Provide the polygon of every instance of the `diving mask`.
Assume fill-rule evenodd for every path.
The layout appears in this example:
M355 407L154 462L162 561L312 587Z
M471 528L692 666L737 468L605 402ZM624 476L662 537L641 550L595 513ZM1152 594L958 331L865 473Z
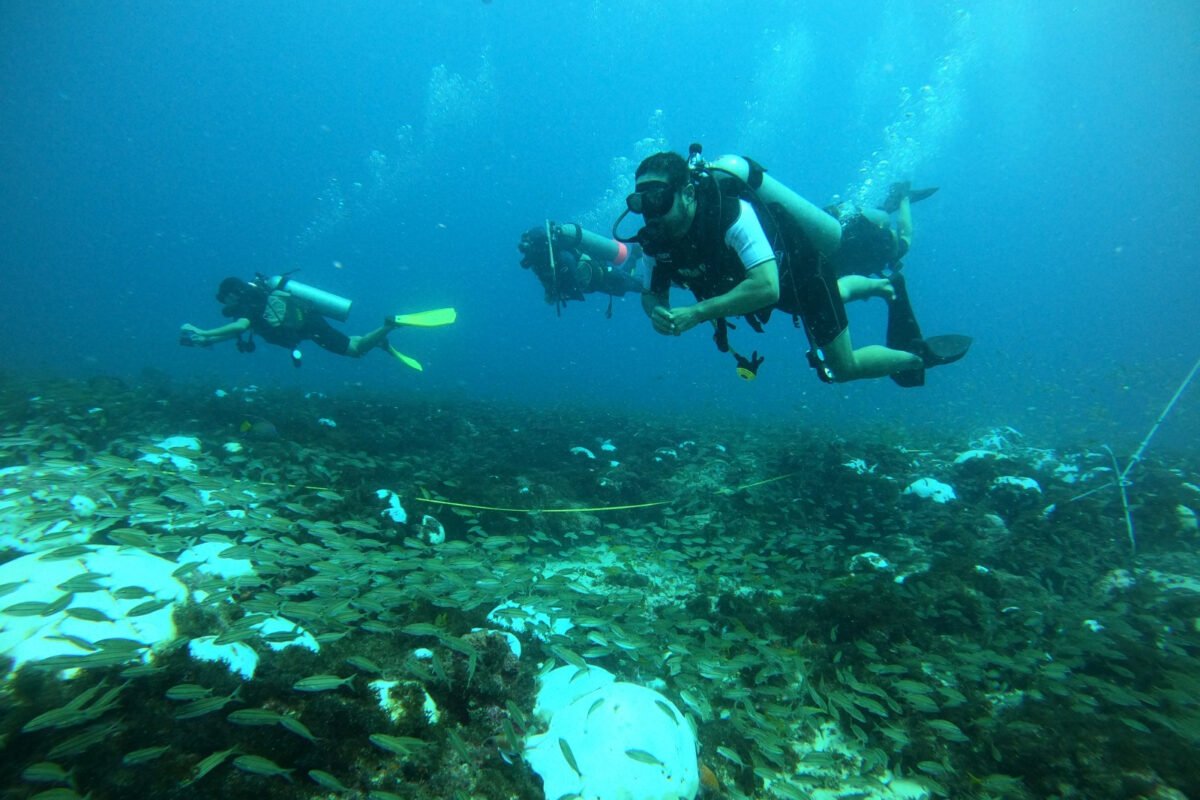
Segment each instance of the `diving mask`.
M630 212L641 215L647 219L666 215L674 205L675 193L670 184L664 181L653 180L639 184L636 191L628 195L626 199L627 208Z

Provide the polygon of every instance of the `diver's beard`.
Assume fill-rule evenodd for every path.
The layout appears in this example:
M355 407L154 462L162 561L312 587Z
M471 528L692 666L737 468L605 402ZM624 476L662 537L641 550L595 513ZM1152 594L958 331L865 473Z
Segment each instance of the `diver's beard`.
M665 227L660 224L647 224L638 233L637 240L647 254L653 255L667 251L672 243L672 239L667 233Z
M636 235L630 238L623 237L619 230L621 222L631 213L627 210L620 215L613 225L612 230L613 239L628 244L639 244L648 255L657 252L665 252L676 239L662 217L656 217L644 220L644 225L638 231Z

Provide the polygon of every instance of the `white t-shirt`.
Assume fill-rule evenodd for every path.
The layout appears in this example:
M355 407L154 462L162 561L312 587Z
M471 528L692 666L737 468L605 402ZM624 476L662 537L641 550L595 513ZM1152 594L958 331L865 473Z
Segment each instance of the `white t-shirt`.
M767 261L775 258L775 254L764 232L760 221L752 206L745 200L739 200L739 216L728 229L725 236L725 244L738 253L743 266L749 270Z

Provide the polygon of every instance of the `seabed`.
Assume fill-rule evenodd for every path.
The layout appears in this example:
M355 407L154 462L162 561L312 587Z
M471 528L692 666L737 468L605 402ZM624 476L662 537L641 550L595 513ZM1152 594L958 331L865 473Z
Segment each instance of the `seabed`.
M1136 534L1135 554L1108 453L1065 442L1032 442L1004 425L951 439L848 438L703 421L651 419L573 408L537 411L478 402L418 401L98 380L0 383L0 669L0 784L11 798L406 798L542 798L541 781L520 757L525 738L540 731L533 710L538 676L557 666L598 667L667 696L694 724L707 798L1200 798L1200 532L1200 469L1194 458L1145 459L1127 486Z

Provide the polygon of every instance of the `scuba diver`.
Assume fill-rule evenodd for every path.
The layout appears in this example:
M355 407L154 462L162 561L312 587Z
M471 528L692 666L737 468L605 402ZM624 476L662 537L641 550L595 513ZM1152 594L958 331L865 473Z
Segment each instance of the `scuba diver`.
M236 338L238 352L247 353L256 350L254 338L256 334L269 343L290 349L294 366L301 366L303 356L298 344L308 339L331 353L358 358L378 346L406 365L419 371L423 369L420 363L392 347L386 336L398 326L436 327L453 323L457 315L453 307L385 318L382 326L362 336L349 336L333 327L325 317L345 321L351 309L352 301L292 279L289 273L269 278L258 273L252 282L229 276L221 282L215 299L222 305L222 315L235 321L217 328L205 330L185 323L180 330L180 345L208 347L219 342Z
M893 183L881 208L863 208L847 202L826 207L825 211L834 217L841 226L841 245L831 258L839 277L849 275L894 275L902 269L902 260L911 248L913 231L911 204L927 198L937 191L937 186L912 190L909 182ZM891 214L896 216L896 228L891 227Z
M712 163L703 160L701 146L693 144L687 160L673 152L661 152L643 160L635 172L636 190L627 197L627 209L613 225L614 239L637 242L654 262L650 290L643 295L643 306L657 333L677 336L706 321L716 328L714 338L720 351L728 352L728 318L740 316L759 333L775 308L792 316L795 325L804 329L810 345L808 360L823 382L840 382L890 376L901 386L923 386L926 369L960 360L966 353L972 339L957 335L923 338L902 280L889 280L894 297L889 302L887 346L872 345L856 349L852 346L844 302L858 297L840 283L833 264L843 239L839 221L773 178L756 162L739 156L724 156ZM640 214L646 223L633 239L621 239L616 230L628 213ZM669 295L672 285L690 289L697 303L671 309ZM752 378L758 369L746 370L744 358L735 353L739 375Z
M532 227L522 234L517 248L522 254L521 267L532 270L544 288L546 303L554 304L559 315L569 300L583 300L586 294L599 292L610 296L606 317L612 315L612 298L624 296L628 292L641 292L644 287L642 280L634 274L640 259L640 248L595 234L574 223L558 224L548 220L544 225Z

